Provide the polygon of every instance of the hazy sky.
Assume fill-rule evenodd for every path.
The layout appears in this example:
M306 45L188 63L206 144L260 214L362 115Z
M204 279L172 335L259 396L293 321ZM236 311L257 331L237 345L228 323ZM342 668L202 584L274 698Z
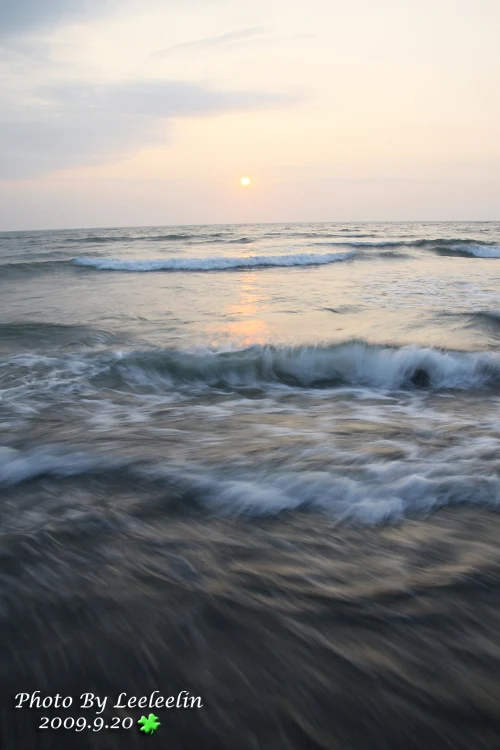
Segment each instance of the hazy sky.
M500 0L171 0L0 0L0 229L268 221L432 220L500 219ZM252 185L242 189L238 178L249 175Z

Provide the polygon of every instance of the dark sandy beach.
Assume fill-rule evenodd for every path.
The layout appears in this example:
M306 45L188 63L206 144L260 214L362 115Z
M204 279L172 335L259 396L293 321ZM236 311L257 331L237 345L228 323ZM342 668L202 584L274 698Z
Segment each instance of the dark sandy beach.
M140 511L134 532L99 513L84 535L57 521L35 535L2 536L2 583L1 736L3 748L134 748L144 745L189 750L317 749L482 748L492 750L500 746L500 616L499 517L489 512L462 510L440 512L431 518L386 528L346 528L308 514L256 523L164 516L167 497ZM86 716L89 722L96 716L91 711L14 709L13 695L37 690L46 695L78 696L87 691L114 699L125 691L129 696L176 695L184 690L202 698L203 708L155 711L163 726L155 737L145 739L136 730L66 732L37 730L42 716ZM116 710L110 704L102 715L108 724L114 716L139 718L141 710Z

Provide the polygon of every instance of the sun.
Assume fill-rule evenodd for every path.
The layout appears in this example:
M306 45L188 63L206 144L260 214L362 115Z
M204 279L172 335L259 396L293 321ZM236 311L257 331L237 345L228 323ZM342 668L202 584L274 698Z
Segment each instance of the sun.
M249 186L251 182L251 179L248 177L241 177L240 182L241 185L245 187Z

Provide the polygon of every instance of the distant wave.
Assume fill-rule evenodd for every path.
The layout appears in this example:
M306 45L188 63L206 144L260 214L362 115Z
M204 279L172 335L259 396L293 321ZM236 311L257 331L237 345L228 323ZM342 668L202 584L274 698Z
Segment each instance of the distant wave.
M124 333L118 335L108 331L97 329L87 325L60 324L41 321L14 321L10 322L0 323L0 348L7 347L10 352L13 347L17 350L36 349L47 347L78 347L107 345L121 343L129 339Z
M476 243L475 245L469 245L449 246L449 249L453 252L455 251L464 252L479 258L500 258L500 245L490 245L488 246Z
M206 238L196 237L189 238L192 240L188 245L201 245L216 244L220 245L229 244L250 244L258 241L260 237L251 238L247 237L235 238L225 237L222 239L220 235L213 235Z
M379 253L378 256L379 258L396 259L403 259L407 257L405 253L394 250L387 250Z
M355 249L367 249L372 248L387 251L379 254L382 257L398 257L394 255L389 256L387 252L395 248L418 248L427 249L442 255L458 255L484 257L500 257L500 246L484 241L468 239L440 239L397 240L361 241L348 239L344 240L325 241L314 242L313 245L317 247L334 247L341 248L346 246ZM399 257L404 257L401 252Z
M438 239L398 240L366 241L358 242L334 243L337 244L348 244L354 247L378 247L382 248L389 247L399 247L403 246L412 247L426 247L430 246L441 247L452 247L456 246L465 247L488 246L493 243L478 240L457 238L450 239L436 238Z
M138 238L133 238L126 235L120 236L90 236L78 238L65 238L64 240L60 240L64 243L87 244L113 243L114 242L128 242Z
M500 334L500 312L490 311L483 310L485 311L476 311L456 313L447 311L442 313L443 316L468 320L468 326L473 326L480 325L496 332Z
M63 242L81 244L104 244L116 242L133 242L140 241L144 242L175 241L181 241L199 239L207 239L220 238L225 237L223 233L198 234L176 233L171 234L149 235L132 236L128 235L93 235L79 238L77 237L64 239Z
M190 258L184 259L175 258L162 260L126 260L107 258L78 257L73 259L73 264L109 271L140 272L166 271L177 272L196 272L219 271L256 268L308 266L329 264L354 258L355 252L344 252L346 253L314 254L298 254L271 256L225 257Z
M365 238L376 237L378 234L370 233L366 233L353 230L342 229L337 232L333 231L325 233L319 232L312 232L308 231L304 232L270 232L263 235L264 238L277 237L282 237L286 239L293 238L320 239L329 239L337 237L344 237L346 232L352 237Z
M68 260L41 260L37 261L13 262L0 264L0 276L22 276L28 273L47 273L67 270L68 266Z

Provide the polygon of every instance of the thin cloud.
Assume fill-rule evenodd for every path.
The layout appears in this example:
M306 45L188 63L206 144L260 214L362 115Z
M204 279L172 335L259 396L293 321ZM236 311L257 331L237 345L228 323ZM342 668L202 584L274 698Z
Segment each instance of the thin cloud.
M167 56L175 52L182 51L211 49L219 47L225 47L260 40L268 30L264 27L252 27L218 35L180 43L152 53L152 57L159 58Z
M25 179L56 170L122 160L134 154L141 147L168 143L168 122L177 117L207 117L235 111L257 111L291 105L298 99L286 94L257 91L234 91L211 88L197 83L154 81L139 82L101 86L84 86L72 84L46 91L38 106L32 104L25 108L17 104L4 109L3 119L0 123L0 179Z
M0 11L0 37L4 38L33 31L42 28L50 27L62 22L76 18L84 18L96 11L100 12L116 0L2 0Z

